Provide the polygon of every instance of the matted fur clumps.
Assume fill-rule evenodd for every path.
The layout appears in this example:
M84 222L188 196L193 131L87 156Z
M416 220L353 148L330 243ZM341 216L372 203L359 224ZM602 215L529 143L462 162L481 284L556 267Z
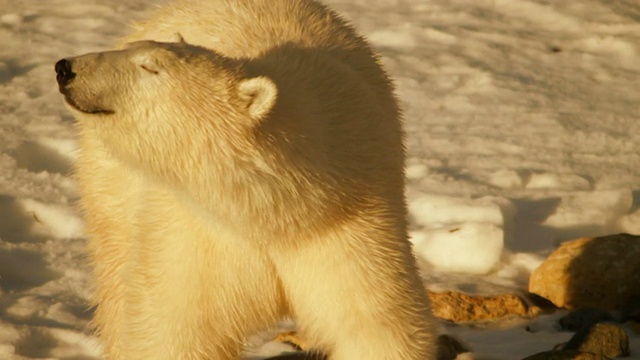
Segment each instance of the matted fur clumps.
M335 14L314 0L194 0L177 2L160 9L121 42L115 50L64 59L56 65L60 89L77 120L80 152L76 170L90 240L88 246L96 286L94 323L109 359L238 359L246 335L271 327L284 317L293 317L304 339L334 360L434 360L434 332L427 299L407 237L404 191L404 153L401 117L391 84L367 42Z

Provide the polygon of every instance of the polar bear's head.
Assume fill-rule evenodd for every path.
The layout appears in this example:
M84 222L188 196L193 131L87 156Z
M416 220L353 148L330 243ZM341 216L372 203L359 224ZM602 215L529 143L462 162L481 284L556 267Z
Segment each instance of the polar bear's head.
M129 44L122 50L94 53L59 60L55 67L60 91L79 122L92 118L99 121L107 121L111 118L120 123L111 125L131 126L133 122L159 126L167 125L175 118L191 117L199 121L224 122L228 120L236 123L223 126L240 126L241 118L258 121L268 115L276 101L277 89L273 81L265 77L248 77L243 74L241 63L209 50L183 42L171 43L162 43L151 41L142 41Z
M172 168L219 167L212 173L221 174L229 167L241 161L249 164L262 163L257 137L252 136L254 130L269 122L275 112L278 90L273 80L246 70L246 60L230 59L210 50L182 42L170 43L144 41L129 44L121 50L87 54L61 60L55 65L59 89L77 121L81 134L91 134L87 139L101 142L104 149L120 160L137 167L141 166L163 174Z

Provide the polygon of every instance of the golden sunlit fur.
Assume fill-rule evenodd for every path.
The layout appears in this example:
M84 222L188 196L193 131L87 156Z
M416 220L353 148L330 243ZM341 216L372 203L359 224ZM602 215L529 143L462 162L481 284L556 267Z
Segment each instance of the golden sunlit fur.
M434 338L426 296L407 238L404 192L404 154L400 115L391 85L368 44L335 14L313 0L183 0L159 10L123 41L118 50L69 58L74 77L63 92L78 121L80 154L76 170L90 239L89 248L96 284L94 321L109 359L238 359L245 335L272 326L284 317L292 316L306 340L334 360L433 360Z

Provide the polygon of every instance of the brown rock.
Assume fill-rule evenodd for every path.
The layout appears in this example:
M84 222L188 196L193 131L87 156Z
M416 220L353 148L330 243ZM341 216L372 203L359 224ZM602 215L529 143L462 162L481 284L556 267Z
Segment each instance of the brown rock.
M629 347L629 339L627 333L618 325L610 323L599 323L587 328L585 328L577 332L564 347L564 350L574 350L601 355L613 358L621 356L627 356L630 354Z
M433 314L437 317L455 322L467 322L491 320L509 316L529 316L537 314L539 309L535 307L530 307L524 299L512 294L506 294L491 296L474 296L457 292L448 291L439 293L433 292L428 292L431 303Z
M606 310L624 310L635 307L640 298L640 240L640 236L625 234L619 234L596 238L584 238L562 244L559 248L550 255L545 262L532 273L529 285L529 291L548 299L557 306L570 309L583 308L592 308Z
M549 351L540 353L527 357L521 360L611 360L604 356L595 354L587 353L571 350L560 350L558 351Z

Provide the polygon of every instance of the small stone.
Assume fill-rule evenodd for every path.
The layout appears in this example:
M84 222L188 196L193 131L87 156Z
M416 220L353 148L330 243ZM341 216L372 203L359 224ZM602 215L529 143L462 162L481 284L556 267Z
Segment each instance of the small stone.
M264 360L325 360L327 359L326 355L318 352L310 352L310 347L308 343L298 335L298 333L294 331L289 331L277 335L273 340L279 342L289 344L301 352L282 354L276 357L269 358Z
M564 350L574 350L606 356L612 358L630 355L628 334L618 325L610 323L599 323L587 328L585 328L577 332L564 347Z
M288 344L294 347L299 350L308 350L309 346L307 342L303 339L294 331L290 331L278 334L274 339L275 341Z
M623 311L636 307L640 294L640 236L625 234L620 234L595 238L584 238L564 243L545 260L530 276L529 291L548 299L558 307L571 309L590 308L605 310L616 310Z
M570 331L578 331L584 328L588 328L597 323L611 321L615 319L607 312L595 309L583 309L571 312L560 319L559 323L562 329Z
M474 296L457 292L448 291L439 293L433 292L427 292L431 301L432 312L436 317L455 322L470 322L491 320L511 316L529 316L536 315L539 309L535 307L530 307L525 300L516 295L510 294L505 294L490 296Z
M0 16L0 24L5 25L15 26L18 25L23 22L23 18L21 15L13 13L7 13Z

